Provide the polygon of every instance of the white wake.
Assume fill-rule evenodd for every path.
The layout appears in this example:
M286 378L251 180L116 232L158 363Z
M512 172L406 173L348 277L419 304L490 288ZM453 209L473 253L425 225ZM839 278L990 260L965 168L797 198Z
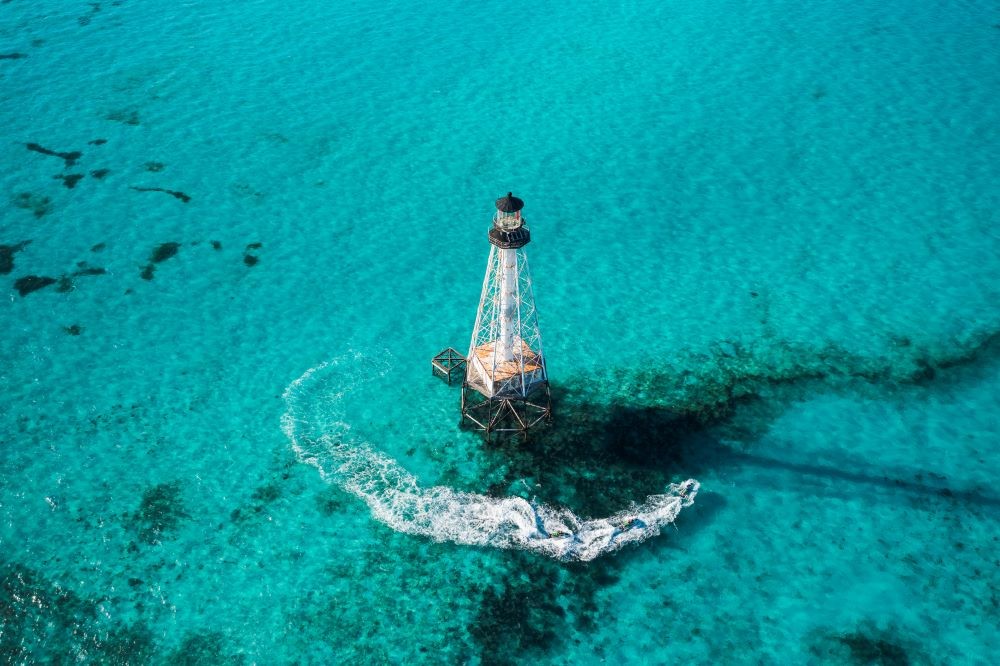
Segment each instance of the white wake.
M692 504L700 485L695 479L669 485L664 494L648 496L644 502L603 518L582 519L567 509L533 502L517 497L496 498L440 486L422 488L414 477L395 460L352 437L350 425L344 421L343 397L354 387L388 372L387 363L352 354L310 369L288 387L284 393L287 409L281 424L299 460L317 468L323 478L366 502L374 518L401 532L455 543L530 550L561 559L587 561L658 534L662 527L674 521L682 508Z

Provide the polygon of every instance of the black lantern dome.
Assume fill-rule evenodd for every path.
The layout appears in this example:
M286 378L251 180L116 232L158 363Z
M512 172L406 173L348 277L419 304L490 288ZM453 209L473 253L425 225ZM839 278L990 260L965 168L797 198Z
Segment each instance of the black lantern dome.
M496 200L495 204L498 211L509 214L519 212L524 206L524 201L521 199L516 197L509 191L507 195Z
M524 201L508 192L506 196L496 200L495 204L498 211L494 218L494 223L489 232L489 239L492 244L502 249L515 249L525 246L530 240L530 234L528 228L524 226L524 220L520 212L524 205Z

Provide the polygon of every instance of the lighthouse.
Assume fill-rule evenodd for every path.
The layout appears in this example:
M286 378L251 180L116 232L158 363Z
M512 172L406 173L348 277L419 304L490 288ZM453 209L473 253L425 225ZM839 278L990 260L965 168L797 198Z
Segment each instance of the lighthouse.
M463 421L486 433L501 432L524 433L534 425L551 419L551 396L525 249L531 238L522 213L524 201L509 192L495 202L496 210L487 236L491 246L477 314L465 366L461 405Z

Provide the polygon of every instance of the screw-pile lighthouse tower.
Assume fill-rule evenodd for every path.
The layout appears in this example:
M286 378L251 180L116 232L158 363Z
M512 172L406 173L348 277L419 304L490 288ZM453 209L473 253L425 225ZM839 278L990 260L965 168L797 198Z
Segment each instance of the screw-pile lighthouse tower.
M526 256L524 248L531 240L521 212L525 202L509 193L495 202L497 210L488 237L491 245L486 274L466 364L466 374L462 389L462 417L484 432L523 432L535 424L551 418L551 397Z

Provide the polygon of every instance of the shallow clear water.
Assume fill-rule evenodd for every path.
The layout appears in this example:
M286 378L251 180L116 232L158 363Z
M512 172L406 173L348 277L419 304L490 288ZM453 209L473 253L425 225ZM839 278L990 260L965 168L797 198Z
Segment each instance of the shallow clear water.
M997 546L1000 409L1000 12L993 2L705 3L436 5L412 3L10 2L0 8L0 241L0 326L0 448L0 655L5 662L482 663L991 663L1000 649ZM341 415L355 440L396 461L422 484L565 506L583 517L608 515L688 477L701 481L698 498L663 534L587 563L562 562L536 553L454 544L392 530L355 497L299 459L281 424L290 408ZM491 446L458 428L458 394L431 376L428 359L445 346L466 346L489 248L485 237L495 197L509 189L524 198L533 241L528 248L557 412L553 427L526 443ZM332 378L291 408L284 390L311 367L358 352L379 361L367 384ZM26 294L30 275L56 280Z

